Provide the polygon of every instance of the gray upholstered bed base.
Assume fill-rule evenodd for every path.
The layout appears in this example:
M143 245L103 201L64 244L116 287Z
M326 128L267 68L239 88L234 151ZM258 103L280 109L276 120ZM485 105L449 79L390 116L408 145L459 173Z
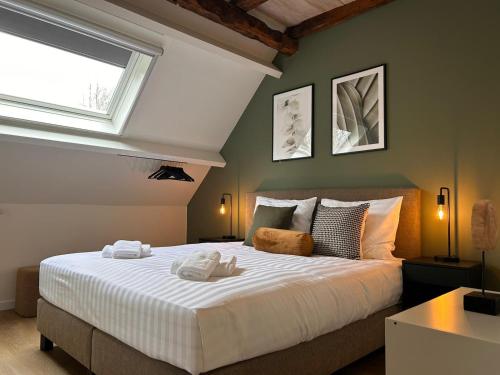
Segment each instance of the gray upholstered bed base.
M400 307L395 305L333 332L284 350L268 354L209 371L206 375L272 375L296 373L303 375L328 375L341 368L384 346L384 319L400 311ZM42 299L39 299L37 326L42 336L41 350L51 349L51 342L55 343L96 375L133 375L137 374L160 375L187 375L187 372L168 363L153 359Z

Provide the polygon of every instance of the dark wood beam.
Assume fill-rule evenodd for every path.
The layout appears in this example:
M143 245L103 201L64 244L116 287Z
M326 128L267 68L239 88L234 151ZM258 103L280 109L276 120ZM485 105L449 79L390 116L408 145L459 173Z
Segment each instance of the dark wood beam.
M310 18L295 26L288 28L286 34L295 39L299 39L310 34L332 27L346 20L356 16L376 7L386 4L394 0L357 0L342 6L338 7L314 17Z
M250 38L255 39L272 48L286 55L292 55L297 51L298 45L298 41L276 30L270 28L262 21L250 15L235 5L222 0L167 0L191 11L240 33Z
M235 5L247 12L251 10L256 8L267 1L268 0L232 0L231 2Z

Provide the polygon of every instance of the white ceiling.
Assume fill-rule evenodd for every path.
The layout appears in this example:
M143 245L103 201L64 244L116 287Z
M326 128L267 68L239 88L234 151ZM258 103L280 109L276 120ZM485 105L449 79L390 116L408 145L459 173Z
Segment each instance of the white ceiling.
M242 65L198 48L194 48L182 42L173 40L168 46L164 54L158 61L133 113L125 132L126 137L199 149L217 151L221 149L265 75L259 72L250 70Z

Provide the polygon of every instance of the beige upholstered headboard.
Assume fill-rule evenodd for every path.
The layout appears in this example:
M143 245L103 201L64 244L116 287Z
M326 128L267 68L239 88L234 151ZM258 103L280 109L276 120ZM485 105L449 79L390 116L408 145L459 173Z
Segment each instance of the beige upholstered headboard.
M318 204L322 198L328 198L347 201L354 201L389 198L399 196L404 196L400 216L400 220L396 240L396 248L394 255L401 258L412 258L421 256L421 191L415 188L331 188L329 189L301 190L264 191L260 192L247 193L246 198L245 225L247 233L252 223L256 197L262 196L279 199L304 199L314 197L318 197Z

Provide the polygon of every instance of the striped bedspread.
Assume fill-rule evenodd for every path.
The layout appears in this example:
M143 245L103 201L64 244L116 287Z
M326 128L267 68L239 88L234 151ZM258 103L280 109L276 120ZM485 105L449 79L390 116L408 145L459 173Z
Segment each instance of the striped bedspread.
M46 259L41 263L40 280L40 294L48 301L153 358L165 361L196 375L219 367L271 352L287 348L335 330L398 302L402 289L400 262L371 260L355 261L331 257L303 257L273 254L256 251L239 243L199 244L153 249L153 257L130 260L101 258L100 252L69 254ZM232 277L210 279L206 282L183 281L170 273L170 265L175 258L201 249L217 249L223 254L238 256L238 270Z

